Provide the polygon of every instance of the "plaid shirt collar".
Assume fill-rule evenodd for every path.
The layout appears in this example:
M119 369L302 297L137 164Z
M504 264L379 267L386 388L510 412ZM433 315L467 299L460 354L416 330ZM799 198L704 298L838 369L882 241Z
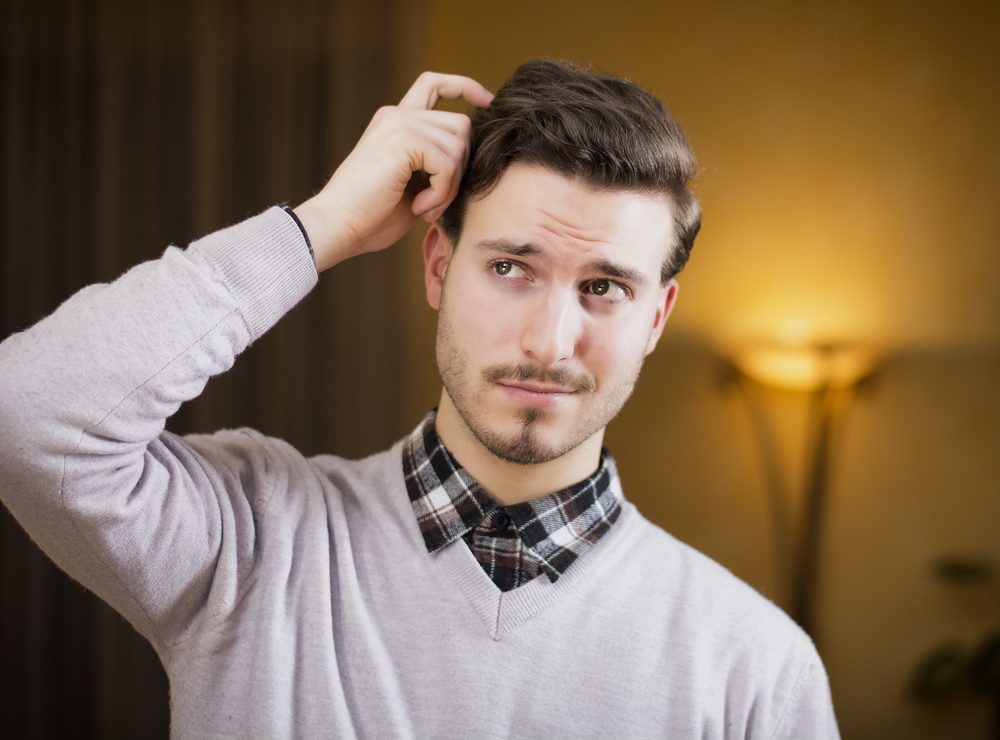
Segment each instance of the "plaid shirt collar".
M526 570L527 575L508 577L509 586L514 588L541 570L554 582L582 554L606 533L621 513L622 492L614 461L607 449L602 449L602 463L593 475L563 490L529 501L504 507L495 501L454 458L439 439L435 429L436 409L430 412L403 444L403 471L409 497L427 549L432 554L460 538L466 538L474 554L493 579L498 581L477 549L488 545L480 535L498 511L503 511L520 541L513 552L508 544L501 555L513 559L515 570ZM498 552L493 548L488 557L496 562Z

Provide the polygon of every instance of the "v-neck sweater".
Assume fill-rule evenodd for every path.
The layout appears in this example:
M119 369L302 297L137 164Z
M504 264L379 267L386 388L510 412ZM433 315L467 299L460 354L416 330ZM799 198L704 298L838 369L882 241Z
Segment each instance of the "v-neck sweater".
M356 462L329 455L306 458L288 444L247 429L181 437L164 431L165 420L307 293L317 278L301 233L288 214L277 208L136 267L109 285L85 288L40 323L0 344L0 492L9 509L54 561L124 615L155 647L169 676L174 737L711 737L812 738L837 736L825 673L810 640L780 610L722 568L646 520L627 500L615 526L554 583L542 577L503 594L460 542L428 554L408 499L400 463L401 445Z

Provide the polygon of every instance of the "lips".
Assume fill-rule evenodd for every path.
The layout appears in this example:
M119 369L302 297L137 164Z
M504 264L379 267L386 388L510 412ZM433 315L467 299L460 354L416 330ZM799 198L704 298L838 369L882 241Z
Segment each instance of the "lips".
M561 386L544 385L520 382L516 384L508 384L500 382L497 386L509 400L521 407L531 407L549 409L559 408L578 397L578 392Z
M559 386L554 386L530 383L501 383L500 384L506 387L525 391L533 393L544 394L569 394L578 392L574 389Z
M484 379L488 382L500 385L508 389L514 389L531 394L559 396L571 395L583 392L593 392L596 388L595 381L582 373L573 372L565 368L544 369L528 364L505 364L488 367L483 372Z

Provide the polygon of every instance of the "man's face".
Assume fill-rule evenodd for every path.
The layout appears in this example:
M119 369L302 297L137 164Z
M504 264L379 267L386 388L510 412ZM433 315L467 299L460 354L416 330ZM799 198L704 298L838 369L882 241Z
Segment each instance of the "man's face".
M437 226L424 239L428 301L440 311L437 338L437 361L447 397L466 426L484 446L500 459L523 464L542 463L559 457L601 432L630 396L645 357L655 346L676 296L676 281L661 286L660 269L672 241L673 228L668 198L625 191L597 190L543 168L515 163L504 174L495 189L484 198L468 203L460 244L454 250Z

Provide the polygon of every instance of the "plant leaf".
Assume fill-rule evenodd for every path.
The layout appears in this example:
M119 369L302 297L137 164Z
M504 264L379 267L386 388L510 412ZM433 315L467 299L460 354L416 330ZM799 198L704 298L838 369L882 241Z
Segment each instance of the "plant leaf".
M957 693L961 686L966 667L966 659L963 648L955 643L948 643L936 647L923 658L917 666L910 683L910 695L918 701L925 702L940 701Z
M952 557L941 557L934 564L934 574L939 578L955 585L981 585L991 582L995 577L995 571L993 565L984 560L974 558Z
M1000 694L1000 631L989 633L978 648L973 652L969 662L969 674L974 691L989 696L995 696Z

